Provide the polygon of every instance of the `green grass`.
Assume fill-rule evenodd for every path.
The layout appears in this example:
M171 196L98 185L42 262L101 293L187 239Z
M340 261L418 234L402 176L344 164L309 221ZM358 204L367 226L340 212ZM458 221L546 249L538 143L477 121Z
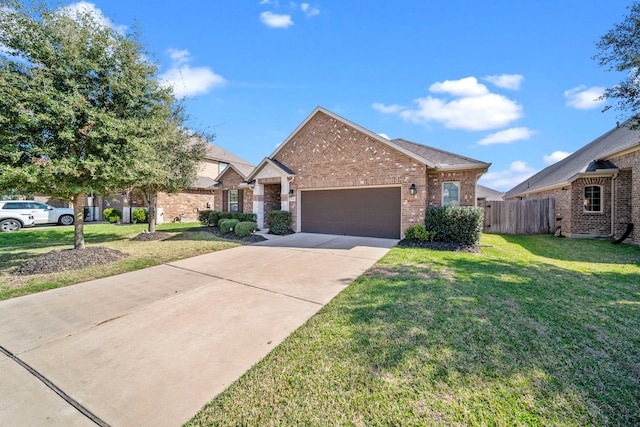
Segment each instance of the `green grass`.
M187 425L340 426L621 426L640 425L640 252L637 248L603 241L559 239L547 236L510 236L484 235L482 254L451 253L419 249L395 248L261 361L196 415Z
M14 273L23 262L53 250L73 248L73 227L59 227L27 229L14 233L0 233L0 300L42 291L140 269L205 253L236 246L236 243L222 240L209 233L194 232L188 230L201 225L198 223L170 223L159 225L156 230L171 234L171 237L162 241L136 241L130 240L147 228L146 224L127 225L97 224L84 225L86 246L103 246L122 251L130 255L125 259L107 264L98 268L93 267L56 273L21 276Z

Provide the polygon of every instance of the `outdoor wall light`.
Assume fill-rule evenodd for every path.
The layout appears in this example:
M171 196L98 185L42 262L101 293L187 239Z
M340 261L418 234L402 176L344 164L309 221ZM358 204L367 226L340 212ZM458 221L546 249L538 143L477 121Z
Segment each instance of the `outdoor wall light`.
M289 197L293 197L294 193L294 191L295 190L291 189L289 191Z
M411 184L411 185L409 189L411 195L415 195L417 191L417 189L415 183Z

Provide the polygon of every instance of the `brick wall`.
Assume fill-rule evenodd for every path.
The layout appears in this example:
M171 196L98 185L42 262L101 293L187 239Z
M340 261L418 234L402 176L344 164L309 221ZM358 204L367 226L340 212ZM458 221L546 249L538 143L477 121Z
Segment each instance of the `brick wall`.
M314 188L346 188L362 186L382 186L397 185L402 188L402 232L410 225L424 224L424 211L427 199L426 174L426 166L355 129L322 113L318 113L297 132L282 150L274 158L293 170L297 174L291 186L297 191ZM294 220L293 228L297 230L297 202L291 202L289 206ZM410 184L417 184L417 194L413 197L409 193Z
M433 171L428 173L428 206L438 206L442 205L442 197L443 183L448 182L456 182L460 184L459 197L461 206L476 206L476 179L479 171L475 170L467 170L465 171L453 171L439 172Z
M163 209L163 222L171 222L182 213L184 213L182 221L198 221L198 211L207 209L207 202L213 206L215 202L215 197L212 191L204 190L186 190L182 192L173 194L167 193L158 193L157 207Z
M581 178L573 182L571 188L571 208L572 224L571 231L572 235L584 235L605 237L611 235L611 178L607 177L599 178ZM584 203L584 198L585 194L584 189L588 186L602 186L602 212L585 212Z
M244 178L233 169L229 168L223 176L220 183L220 187L214 191L215 195L214 210L219 211L224 211L229 209L223 206L223 191L240 189L239 186L245 182ZM253 204L253 191L249 188L243 186L243 195L242 199L243 207L243 212L252 212Z
M282 205L281 200L281 184L280 183L276 184L264 184L264 208L265 214L273 210L280 210Z
M620 180L619 187L616 187L616 198L622 201L622 208L615 212L616 220L616 236L620 236L623 232L627 222L634 223L634 228L631 237L635 243L640 244L640 148L635 151L616 157L610 159L621 171L617 180Z

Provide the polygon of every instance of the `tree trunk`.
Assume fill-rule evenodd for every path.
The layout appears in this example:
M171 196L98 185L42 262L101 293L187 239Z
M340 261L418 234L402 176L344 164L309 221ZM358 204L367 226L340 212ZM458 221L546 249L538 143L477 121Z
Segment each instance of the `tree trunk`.
M70 198L74 209L74 249L85 249L85 242L83 229L84 225L84 201L86 197L86 192L82 192Z
M153 191L150 194L149 208L148 221L149 226L148 227L148 231L153 234L156 230L156 216L157 196L157 192Z

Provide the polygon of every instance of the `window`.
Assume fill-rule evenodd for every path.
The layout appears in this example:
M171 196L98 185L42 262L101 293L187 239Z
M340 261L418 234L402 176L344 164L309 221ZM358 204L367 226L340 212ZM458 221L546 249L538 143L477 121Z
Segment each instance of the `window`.
M443 185L442 198L442 202L443 206L458 206L460 201L459 200L459 182L444 182Z
M229 211L232 212L238 212L238 190L229 190Z
M602 186L586 186L584 192L584 208L585 212L602 212Z

